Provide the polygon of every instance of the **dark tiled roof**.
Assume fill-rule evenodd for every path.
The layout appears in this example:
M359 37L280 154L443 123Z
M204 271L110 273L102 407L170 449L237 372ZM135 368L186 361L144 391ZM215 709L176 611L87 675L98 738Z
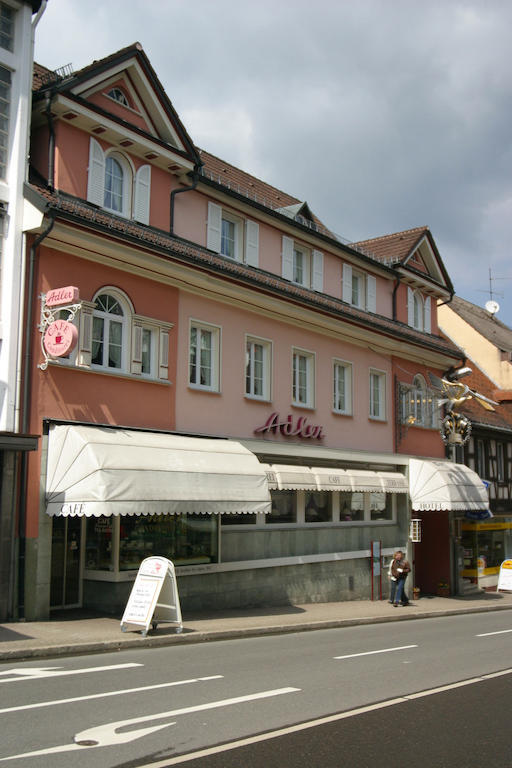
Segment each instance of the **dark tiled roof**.
M53 71L35 62L34 61L33 70L33 84L32 86L34 91L38 90L50 79L55 79L56 75Z
M492 315L484 308L470 302L455 295L449 306L453 311L498 349L508 352L512 352L512 329L501 322L496 315Z
M357 246L374 254L375 258L387 264L395 264L400 263L409 256L417 244L423 237L429 233L428 227L417 227L412 229L366 240L356 242L353 245Z
M53 210L57 216L73 220L77 225L92 226L108 236L129 240L143 247L156 249L164 258L185 262L216 273L233 281L250 285L261 291L280 295L293 302L339 318L343 321L399 339L452 358L462 358L462 353L453 343L441 337L420 332L406 325L380 315L365 312L357 309L340 300L291 283L280 276L231 260L195 244L173 236L165 232L108 213L80 199L56 192L32 182L31 187L47 201L48 210Z

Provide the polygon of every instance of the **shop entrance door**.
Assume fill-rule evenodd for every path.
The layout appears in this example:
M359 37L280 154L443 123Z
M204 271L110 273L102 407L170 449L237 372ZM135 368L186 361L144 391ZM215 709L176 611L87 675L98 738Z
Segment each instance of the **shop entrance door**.
M55 516L53 520L50 607L55 608L80 607L82 602L82 584L81 580L82 566L82 517L65 517Z

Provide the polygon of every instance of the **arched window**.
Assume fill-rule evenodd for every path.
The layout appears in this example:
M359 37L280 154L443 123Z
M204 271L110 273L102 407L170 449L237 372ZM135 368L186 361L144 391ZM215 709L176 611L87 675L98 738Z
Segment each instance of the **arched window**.
M418 374L414 377L412 384L400 384L401 411L401 422L410 426L419 426L429 428L437 428L438 424L437 406L437 402L435 394L427 385L426 381L422 375Z
M415 292L413 296L413 327L418 330L423 330L423 300L421 296L418 292Z
M93 316L92 339L92 365L108 369L124 370L126 366L127 331L128 311L126 303L119 297L109 292L99 294L96 298Z
M104 204L106 208L119 212L123 212L123 200L125 180L123 169L120 163L114 156L111 155L106 158L105 167Z
M97 140L91 137L90 144L87 197L88 201L102 208L127 218L132 217L143 224L149 224L150 210L151 166L147 164L140 166L136 171L131 161L124 155L117 151L104 150Z
M418 290L413 290L410 286L407 289L407 303L408 325L420 331L431 333L431 296L425 296Z
M129 104L125 94L120 88L115 87L110 90L107 95L111 98L124 106L129 106Z

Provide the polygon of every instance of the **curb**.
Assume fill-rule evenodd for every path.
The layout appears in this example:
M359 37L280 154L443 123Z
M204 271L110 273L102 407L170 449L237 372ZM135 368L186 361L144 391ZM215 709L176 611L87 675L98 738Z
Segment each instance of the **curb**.
M21 649L0 650L0 664L14 660L28 660L77 655L94 654L153 647L157 648L185 644L194 644L252 637L258 637L375 624L433 618L440 618L457 615L512 610L511 604L503 606L480 606L464 608L449 608L438 611L425 611L420 613L365 617L338 619L330 619L305 623L205 631L185 631L181 634L147 637L140 636L119 640L96 641Z

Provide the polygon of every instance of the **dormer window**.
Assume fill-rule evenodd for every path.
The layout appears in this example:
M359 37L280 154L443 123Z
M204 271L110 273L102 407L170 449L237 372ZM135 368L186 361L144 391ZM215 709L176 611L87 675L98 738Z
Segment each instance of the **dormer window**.
M413 290L408 286L408 325L420 331L431 333L431 300L429 296L423 297L420 291Z
M115 87L110 90L107 94L110 98L124 106L129 107L129 104L126 96L120 88Z
M91 136L88 175L88 184L87 197L88 201L100 207L127 218L132 218L144 224L149 224L151 165L141 165L136 172L132 163L125 155L108 149L104 151L98 141Z

